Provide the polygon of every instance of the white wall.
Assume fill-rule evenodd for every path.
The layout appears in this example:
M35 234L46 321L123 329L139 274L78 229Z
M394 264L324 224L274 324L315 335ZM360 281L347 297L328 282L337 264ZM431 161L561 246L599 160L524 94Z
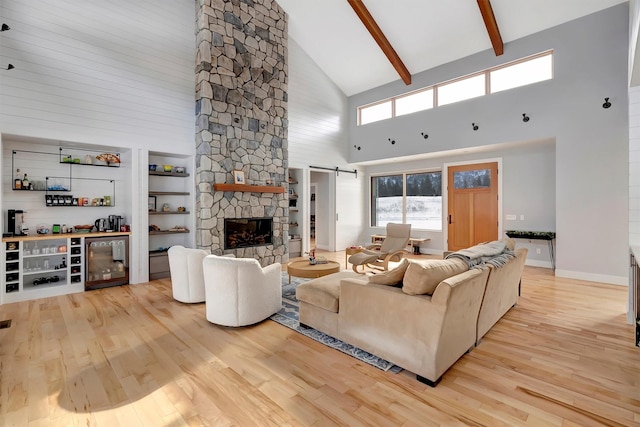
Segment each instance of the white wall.
M303 186L298 203L305 212L309 212L310 199L308 185L317 175L321 180L319 190L327 200L316 200L316 246L322 249L333 249L337 238L335 222L325 223L324 215L332 215L335 208L335 201L341 189L335 187L335 176L329 180L327 174L309 167L314 166L355 170L354 166L348 164L348 107L347 98L307 54L300 47L293 39L289 38L288 115L289 119L288 140L289 167L303 169ZM364 191L364 179L358 174L359 186L350 186L349 191L355 191L359 200ZM308 236L304 235L303 244L308 245ZM311 249L305 245L303 252Z
M105 2L70 0L3 0L0 7L1 20L12 28L0 34L1 51L0 64L12 63L16 69L1 72L0 87L0 133L113 146L142 147L187 154L194 151L194 108L195 16L193 0L136 1L118 0Z
M12 29L0 34L0 65L13 64L15 69L8 71L0 70L0 135L3 168L10 160L7 149L26 141L50 147L54 152L58 146L111 147L123 152L122 185L118 207L109 209L109 214L122 214L121 205L133 231L131 246L133 283L146 280L147 252L147 167L149 151L171 153L184 158L195 155L195 118L194 114L195 12L193 0L134 1L116 0L107 2L67 0L4 0L0 4L0 16ZM4 219L7 208L30 206L27 219L33 223L59 221L60 212L40 205L38 195L12 194L5 176L0 200ZM91 213L79 210L62 222L83 223L105 215L98 209L91 209Z
M289 126L288 130L289 152L289 167L303 168L310 165L326 167L345 167L348 163L347 159L348 127L348 109L347 98L295 41L289 37L289 62L288 107Z
M625 3L530 36L507 43L504 55L497 57L490 50L414 75L412 86L406 87L399 81L349 98L351 144L362 145L362 151L351 149L350 159L356 162L493 145L556 138L555 203L555 223L557 235L557 276L624 284L627 280L628 236L628 126L627 77L629 4ZM549 49L554 49L554 79L438 108L358 127L355 122L357 106L497 65ZM613 105L609 110L601 108L605 97L609 97ZM522 122L522 113L528 113L531 119L527 124ZM480 129L476 132L472 131L471 122L479 123ZM429 139L423 140L419 132L429 133ZM394 146L388 143L389 136L398 141Z
M545 140L525 144L498 146L477 153L455 154L442 153L438 156L418 160L398 162L366 167L367 190L363 203L366 207L363 219L364 224L370 224L370 213L368 196L371 175L400 173L411 171L423 171L442 170L445 164L475 161L501 159L501 167L498 173L502 176L501 201L503 215L500 219L500 230L522 230L555 231L555 140ZM549 250L547 242L518 240L518 247L527 247L530 251L527 259L528 265L551 267ZM412 230L412 236L430 238L429 242L420 246L424 253L439 254L446 248L444 227L442 231L426 230ZM370 243L370 234L384 233L384 228L366 227L360 237L360 244ZM517 220L507 220L506 215L517 215ZM520 220L520 215L524 215L524 220ZM536 249L540 249L540 254L536 254Z
M629 89L629 245L636 247L640 245L640 86L636 86ZM635 320L633 290L630 286L629 293L628 317L627 318L629 324ZM630 276L630 284L633 284Z

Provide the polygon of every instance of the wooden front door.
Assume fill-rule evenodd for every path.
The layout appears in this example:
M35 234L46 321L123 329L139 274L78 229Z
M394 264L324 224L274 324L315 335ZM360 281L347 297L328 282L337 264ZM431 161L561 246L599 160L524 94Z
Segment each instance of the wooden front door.
M456 251L487 241L497 240L498 236L498 166L496 162L448 167L448 251Z

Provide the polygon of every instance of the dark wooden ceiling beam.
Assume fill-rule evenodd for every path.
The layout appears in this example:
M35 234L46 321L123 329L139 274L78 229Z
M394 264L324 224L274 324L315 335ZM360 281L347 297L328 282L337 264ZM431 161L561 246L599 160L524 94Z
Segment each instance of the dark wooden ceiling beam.
M478 5L481 13L496 56L502 55L504 51L503 43L497 23L493 11L490 0L477 0Z
M394 49L361 0L347 0L362 22L372 36L392 65L396 70L405 84L410 86L411 82L411 75L410 73Z

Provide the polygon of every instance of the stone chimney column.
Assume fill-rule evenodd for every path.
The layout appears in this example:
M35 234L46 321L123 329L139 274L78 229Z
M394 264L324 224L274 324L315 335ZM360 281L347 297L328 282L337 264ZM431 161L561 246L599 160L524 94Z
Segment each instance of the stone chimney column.
M240 257L254 257L264 265L288 260L287 242L288 226L288 192L281 194L253 192L220 192L213 189L213 183L233 183L232 170L243 170L247 184L264 185L270 179L275 185L287 187L288 156L287 143L287 16L280 6L273 0L197 0L196 109L196 245L217 254L233 252ZM273 237L271 245L231 250L224 250L224 218L254 218L273 217Z

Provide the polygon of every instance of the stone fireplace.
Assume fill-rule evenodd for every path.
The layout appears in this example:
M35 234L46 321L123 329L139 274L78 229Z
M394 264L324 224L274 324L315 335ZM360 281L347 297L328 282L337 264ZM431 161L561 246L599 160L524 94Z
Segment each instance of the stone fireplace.
M261 246L272 245L272 234L273 222L272 218L258 218L232 219L226 218L224 228L224 249L234 249Z
M287 31L286 14L274 0L197 0L196 109L196 245L215 254L232 253L239 257L255 257L263 265L288 261L286 238L288 231L288 191L281 193L263 192L245 188L240 191L214 191L213 183L233 183L233 170L242 170L247 185L264 185L270 180L274 185L287 187L288 152L287 147ZM268 218L272 221L271 243L259 246L225 248L225 219Z

